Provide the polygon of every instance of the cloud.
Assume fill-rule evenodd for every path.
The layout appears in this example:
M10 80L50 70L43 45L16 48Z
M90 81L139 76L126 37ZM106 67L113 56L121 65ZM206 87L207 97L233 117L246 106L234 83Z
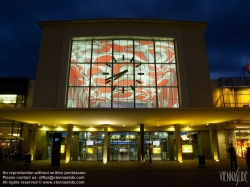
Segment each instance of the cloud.
M244 0L239 1L231 0L195 0L191 1L175 0L108 0L104 1L96 0L63 0L59 1L47 0L26 0L21 2L14 0L0 1L0 28L1 32L0 41L0 68L1 66L0 76L11 76L20 75L35 79L35 76L39 50L40 40L42 32L36 21L69 20L80 19L115 18L131 18L152 19L179 20L209 22L204 34L206 42L208 59L212 78L221 76L227 73L228 76L236 75L240 71L242 66L250 61L249 55L250 53L250 26L249 22L250 16L250 0Z

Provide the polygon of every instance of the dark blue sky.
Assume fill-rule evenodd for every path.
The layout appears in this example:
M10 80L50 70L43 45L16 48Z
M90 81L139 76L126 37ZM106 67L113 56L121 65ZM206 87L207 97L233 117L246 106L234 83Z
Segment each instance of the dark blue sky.
M239 77L242 69L246 65L250 62L250 0L154 0L73 0L25 0L21 1L15 0L0 0L0 77L26 77L30 79L35 79L40 41L42 32L36 21L69 20L80 19L115 18L138 18L153 19L176 20L210 22L204 33L206 42L211 79L216 79L220 77Z

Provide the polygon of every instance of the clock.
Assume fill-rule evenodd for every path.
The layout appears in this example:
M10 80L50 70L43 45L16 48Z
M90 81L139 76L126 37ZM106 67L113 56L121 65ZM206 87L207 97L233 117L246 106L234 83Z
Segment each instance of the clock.
M118 87L118 92L121 92L123 95L126 91L127 92L135 91L135 87L139 84L142 84L141 76L145 74L141 72L141 64L134 61L134 58L129 59L125 59L123 54L123 57L121 58L116 59L115 57L112 57L112 61L110 63L106 63L106 72L102 73L105 75L105 84L111 86L113 93Z

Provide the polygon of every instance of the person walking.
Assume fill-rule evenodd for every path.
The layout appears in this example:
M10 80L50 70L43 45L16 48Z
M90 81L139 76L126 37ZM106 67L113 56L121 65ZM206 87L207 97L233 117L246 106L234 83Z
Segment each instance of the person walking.
M230 156L231 164L231 169L237 169L238 168L236 154L235 148L234 148L232 143L230 143L230 147L228 148L228 152ZM233 168L233 164L235 167L236 168Z
M248 146L246 150L246 156L245 157L248 168L249 171L250 169L250 148L248 143Z
M152 159L153 147L150 143L149 145L149 163L152 163Z

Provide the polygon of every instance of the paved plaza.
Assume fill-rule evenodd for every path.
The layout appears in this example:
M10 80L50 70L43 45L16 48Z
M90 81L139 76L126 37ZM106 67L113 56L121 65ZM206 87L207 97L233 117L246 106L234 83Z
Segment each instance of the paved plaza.
M181 163L174 161L153 161L153 163L134 161L114 161L104 164L98 161L73 161L69 163L62 161L59 166L51 166L51 161L49 160L34 161L30 164L25 165L25 161L5 162L0 162L1 174L1 186L9 186L11 182L15 186L36 186L40 184L51 186L69 186L104 187L108 186L121 187L134 187L138 186L143 187L153 187L182 186L186 187L205 186L240 186L238 187L250 186L250 175L244 159L238 159L239 170L230 170L230 159L223 159L218 162L211 160L206 160L206 166L199 166L198 160L188 160ZM20 183L16 184L12 181L17 181Z

